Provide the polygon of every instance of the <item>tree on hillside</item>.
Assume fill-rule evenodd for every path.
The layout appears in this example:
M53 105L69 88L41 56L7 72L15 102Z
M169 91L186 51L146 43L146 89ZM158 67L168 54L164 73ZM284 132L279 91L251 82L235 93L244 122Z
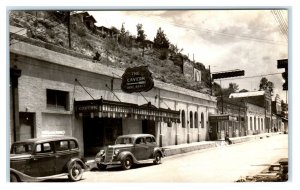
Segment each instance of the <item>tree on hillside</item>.
M126 34L124 24L123 22L121 28L120 32L120 36L125 36L125 32Z
M230 97L228 96L232 93L238 92L239 88L239 86L235 83L229 83L229 87L224 89L223 90L223 96L226 97Z
M270 93L272 96L273 94L274 85L273 82L269 81L267 78L263 77L260 81L259 88L259 90L263 90Z
M238 92L239 88L239 86L235 83L229 83L229 84L228 88L221 88L221 86L219 84L215 83L213 85L213 91L215 95L216 96L220 96L222 95L224 97L230 97L228 96L232 93Z
M161 49L168 49L170 44L169 40L167 38L165 33L164 35L164 31L159 27L159 29L157 31L156 38L155 36L153 43L154 41L154 48Z
M221 94L221 87L218 83L214 82L213 81L212 88L213 94L216 96L220 96Z
M143 49L142 57L143 55L144 57L144 53L145 45L146 35L144 31L143 26L142 24L138 24L136 25L137 29L137 36L136 41L139 42Z
M183 50L183 48L179 49L178 46L171 43L170 42L169 47L170 51L175 54L180 54Z
M143 26L142 24L138 24L136 25L137 29L137 36L136 40L139 42L144 42L145 38L146 40L146 35L144 31Z
M120 30L120 36L118 40L120 43L121 44L125 46L126 44L127 39L128 35L125 31L124 23L123 22Z
M116 34L116 37L118 33L119 35L120 31L115 27L113 26L110 28L113 34L111 35L115 36Z

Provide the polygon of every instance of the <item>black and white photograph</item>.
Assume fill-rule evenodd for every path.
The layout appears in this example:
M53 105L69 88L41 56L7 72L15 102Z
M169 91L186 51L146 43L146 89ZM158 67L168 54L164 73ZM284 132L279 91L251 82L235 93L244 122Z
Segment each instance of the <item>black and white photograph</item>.
M7 183L53 184L58 183L86 184L91 183L181 183L192 183L283 184L291 182L291 118L291 98L292 82L288 70L291 65L291 6L243 7L202 7L103 8L99 6L93 8L35 7L11 8L7 9L7 104L6 138L7 148Z

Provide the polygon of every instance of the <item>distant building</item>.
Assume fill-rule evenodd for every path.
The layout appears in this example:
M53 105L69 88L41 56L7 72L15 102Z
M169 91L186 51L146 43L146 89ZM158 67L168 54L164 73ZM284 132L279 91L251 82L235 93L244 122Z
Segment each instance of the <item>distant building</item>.
M75 13L71 16L76 16L80 18L81 22L90 30L93 31L96 29L95 23L97 23L96 19L91 15L87 12L82 12L78 13Z
M264 91L254 91L250 92L246 92L234 93L230 94L229 98L230 98L241 101L242 99L246 104L247 108L248 128L249 134L255 134L265 132L272 132L272 121L271 103L272 99L270 94Z
M247 134L247 119L246 112L247 108L244 102L242 101L238 101L223 97L219 97L217 103L218 112L215 114L209 115L210 127L210 139L213 140L224 140L226 134L230 137L235 137L246 136Z
M272 130L275 132L280 131L284 131L284 124L282 120L282 119L284 116L282 114L281 101L279 97L276 97L274 102L273 100L272 102Z
M154 48L153 47L153 43L154 44L151 40L144 40L145 48L150 49Z

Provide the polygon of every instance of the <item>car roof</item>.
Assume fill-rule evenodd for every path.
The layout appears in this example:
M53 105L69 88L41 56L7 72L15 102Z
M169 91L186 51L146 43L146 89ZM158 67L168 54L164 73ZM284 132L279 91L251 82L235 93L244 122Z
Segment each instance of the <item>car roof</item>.
M29 139L24 140L15 142L16 143L41 143L50 141L65 140L73 140L77 141L77 139L73 137L69 136L50 136L46 137L41 137Z
M150 137L148 136L155 137L151 134L129 134L125 135L118 136L120 137L128 137L132 138L145 137Z

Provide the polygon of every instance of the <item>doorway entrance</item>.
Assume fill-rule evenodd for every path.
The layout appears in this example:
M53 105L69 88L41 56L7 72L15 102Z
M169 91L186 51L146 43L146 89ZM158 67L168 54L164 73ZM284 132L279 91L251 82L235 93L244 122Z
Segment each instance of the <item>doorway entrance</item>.
M19 129L16 130L16 139L17 141L22 140L31 139L29 138L34 138L34 126L35 114L33 113L24 112L20 112L19 115L19 120L20 124Z
M153 134L151 135L156 136L156 135L155 131L156 133L155 126L155 121L151 120L144 119L143 121L142 119L142 133L147 134Z
M83 121L83 129L84 151L84 155L87 156L95 156L99 151L101 149L109 145L113 145L115 141L118 136L122 135L122 119L120 118L84 118Z

